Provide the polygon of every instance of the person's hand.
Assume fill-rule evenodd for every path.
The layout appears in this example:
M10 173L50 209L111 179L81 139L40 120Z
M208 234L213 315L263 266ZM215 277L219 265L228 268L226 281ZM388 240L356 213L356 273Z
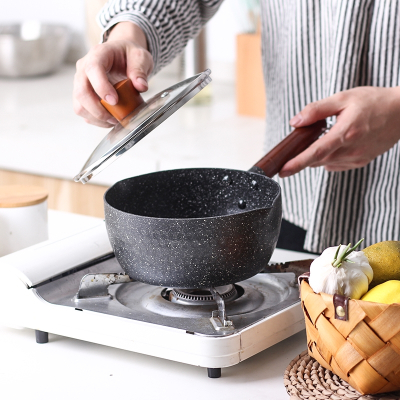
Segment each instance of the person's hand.
M332 96L316 102L308 104L302 111L291 119L290 124L296 128L308 125L331 116L337 116L335 125L325 134L299 155L285 164L279 174L283 178L294 174L307 167L314 167L323 166L328 171L341 171L363 167L371 161L391 148L400 140L400 87L389 88L373 87L359 87L341 92Z
M133 85L139 92L145 92L148 88L147 78L153 67L153 60L151 55L148 51L146 38L143 32L138 26L128 22L123 22L116 25L111 32L107 41L92 48L87 55L77 62L73 94L73 107L76 114L84 118L86 122L102 127L112 127L117 122L100 103L100 98L113 106L118 102L118 96L112 85L122 80L128 78L132 81Z

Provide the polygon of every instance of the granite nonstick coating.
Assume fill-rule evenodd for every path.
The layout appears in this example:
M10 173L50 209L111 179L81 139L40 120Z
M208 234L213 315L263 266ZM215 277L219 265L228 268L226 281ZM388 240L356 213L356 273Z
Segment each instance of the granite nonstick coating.
M206 288L238 282L257 274L268 262L275 248L279 233L282 213L280 187L274 180L258 173L224 169L206 168L163 171L126 179L116 183L104 195L106 228L116 257L122 268L133 279L153 285L180 288Z

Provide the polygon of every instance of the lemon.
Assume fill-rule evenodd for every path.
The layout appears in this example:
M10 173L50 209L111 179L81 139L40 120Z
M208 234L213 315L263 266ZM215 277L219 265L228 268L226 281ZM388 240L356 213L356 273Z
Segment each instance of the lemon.
M389 280L400 280L400 241L383 241L370 246L363 250L364 254L367 256L369 263L373 270L374 276L369 288L371 288Z
M365 301L382 303L389 304L396 303L400 303L400 281L396 280L390 280L386 282L376 286L367 292L361 299Z

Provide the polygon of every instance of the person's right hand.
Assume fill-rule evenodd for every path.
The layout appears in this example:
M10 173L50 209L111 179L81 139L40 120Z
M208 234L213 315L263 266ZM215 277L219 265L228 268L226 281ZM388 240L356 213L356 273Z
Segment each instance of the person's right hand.
M147 79L153 68L153 60L151 55L148 51L146 38L142 30L136 25L130 22L123 22L116 25L111 32L107 41L92 48L85 57L79 60L76 65L76 72L74 80L73 101L74 112L84 118L86 122L102 127L110 127L118 123L101 104L100 99L104 100L111 105L115 105L119 99L113 85L122 80L128 78L132 81L134 87L140 92L145 92L148 88Z

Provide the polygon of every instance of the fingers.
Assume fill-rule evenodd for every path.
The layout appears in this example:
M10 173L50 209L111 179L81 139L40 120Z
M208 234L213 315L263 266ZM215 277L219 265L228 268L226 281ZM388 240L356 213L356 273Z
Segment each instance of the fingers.
M103 126L110 126L115 121L105 108L100 104L100 98L103 98L111 104L116 104L118 97L115 90L109 81L106 72L113 61L113 56L109 49L96 47L89 52L87 56L77 62L77 70L74 79L74 91L73 95L74 101L74 110L76 114L83 117L90 123Z
M341 92L334 95L324 99L308 104L301 112L296 115L290 120L290 124L294 127L298 127L310 125L318 121L326 118L340 113L344 109L346 100L346 95L342 92Z
M76 73L74 81L74 91L73 102L74 112L78 115L88 120L88 122L97 125L99 125L100 120L104 126L107 122L107 127L114 123L116 123L116 121L101 104L98 95L94 91L90 82L85 75ZM96 124L95 121L99 121Z
M81 73L83 73L89 81L95 93L102 99L106 101L111 105L117 104L118 96L116 91L110 82L107 74L110 72L113 66L121 56L119 47L115 48L106 43L104 44L95 46L88 54L85 58L85 60L82 66L77 64L77 71L81 70Z
M363 167L380 155L391 148L399 141L398 121L400 118L398 102L399 95L396 88L356 87L336 94L328 98L309 104L296 116L289 122L296 127L308 125L320 119L335 115L336 123L331 130L296 157L286 163L280 172L280 176L284 177L292 175L307 167L315 167L322 166L329 171L343 171Z
M104 100L111 105L116 105L118 101L118 95L114 87L109 81L106 73L104 69L101 64L94 64L88 66L85 70L87 78L91 85L94 91L98 96L100 98Z
M284 165L279 174L280 177L287 177L297 173L307 167L314 167L324 165L324 160L343 146L343 140L342 138L344 134L348 129L347 125L337 123L329 132L316 141L304 151Z
M98 126L110 127L117 122L100 103L101 98L111 105L117 104L118 100L118 95L112 84L118 82L128 77L132 81L134 86L138 91L143 92L148 90L147 78L153 68L153 61L152 57L148 51L132 42L128 41L114 41L95 46L85 57L77 62L77 69L74 80L74 110L76 114L84 118L88 122Z
M315 142L299 155L286 163L279 173L280 177L285 177L290 176L298 172L307 167L314 167L324 165L324 161L333 153L337 151L343 146L349 127L347 122L343 122L344 118L341 123L337 122L333 128L325 135ZM309 104L299 113L290 120L290 124L295 127L308 126L318 121L334 115L339 115L345 108L348 94L343 91L327 98Z
M366 166L377 154L372 153L365 147L361 145L355 145L344 148L340 148L334 152L329 155L321 164L312 166L318 166L323 165L327 171L342 171L352 169L360 168Z
M111 117L108 121L105 122L96 118L85 109L75 100L73 102L73 108L75 113L81 117L84 118L85 122L101 127L107 128L111 128L112 127L118 122L115 118Z
M128 78L132 81L134 87L140 92L144 92L148 90L148 84L147 80L153 68L153 59L149 52L143 49L133 48L129 48L127 52L127 74Z

